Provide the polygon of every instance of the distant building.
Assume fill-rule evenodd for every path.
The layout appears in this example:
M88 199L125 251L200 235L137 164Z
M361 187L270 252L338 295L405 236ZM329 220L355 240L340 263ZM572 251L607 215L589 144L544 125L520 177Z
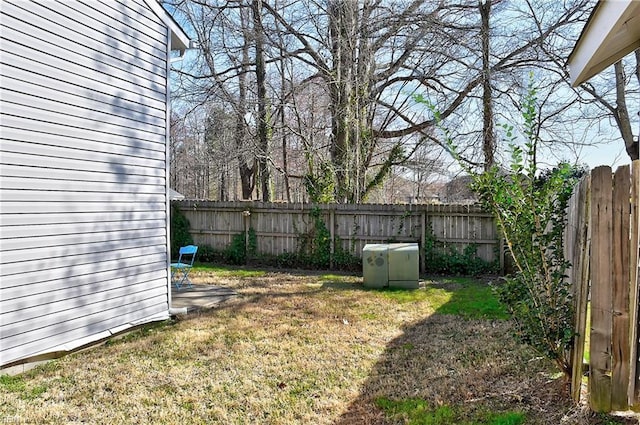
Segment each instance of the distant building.
M443 189L439 194L439 200L441 203L462 204L478 203L478 196L472 191L471 186L473 180L471 176L466 175L457 177L448 182L444 185Z

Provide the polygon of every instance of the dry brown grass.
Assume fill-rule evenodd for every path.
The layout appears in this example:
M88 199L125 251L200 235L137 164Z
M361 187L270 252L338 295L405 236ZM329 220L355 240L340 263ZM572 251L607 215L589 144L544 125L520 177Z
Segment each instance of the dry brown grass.
M96 349L68 356L18 378L13 385L0 385L0 420L23 423L256 424L385 424L393 421L374 406L374 400L381 396L393 399L420 398L435 406L445 404L471 415L484 411L525 411L528 424L608 424L586 414L584 409L572 407L548 363L512 339L509 322L497 320L468 320L436 313L428 297L403 303L378 291L363 291L358 277L270 272L242 277L200 273L195 281L233 287L240 293L237 298L213 310L166 325L152 327Z

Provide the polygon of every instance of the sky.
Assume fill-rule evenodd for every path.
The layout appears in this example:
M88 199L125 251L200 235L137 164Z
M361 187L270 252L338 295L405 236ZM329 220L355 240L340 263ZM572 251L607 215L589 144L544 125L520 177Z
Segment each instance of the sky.
M586 163L589 167L591 169L601 165L606 165L610 166L614 169L619 166L632 163L631 162L625 150L622 140L616 141L596 146L584 147L581 156L582 162Z
M590 145L571 149L559 149L555 161L557 164L559 157L565 156L565 159L572 163L584 164L588 165L591 170L598 166L605 165L612 167L614 170L619 166L631 163L619 130L615 124L612 117L609 119L601 120L596 131L596 129L585 137L585 142ZM634 137L638 138L640 123L638 119L640 116L640 102L636 93L627 97L627 105Z

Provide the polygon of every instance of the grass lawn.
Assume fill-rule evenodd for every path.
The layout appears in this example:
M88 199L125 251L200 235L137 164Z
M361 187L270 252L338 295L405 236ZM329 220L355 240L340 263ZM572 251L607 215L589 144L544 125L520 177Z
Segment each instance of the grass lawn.
M228 269L199 267L193 281L233 287L240 296L215 309L177 321L151 325L102 346L62 358L17 377L0 376L0 422L48 424L84 423L99 424L133 423L140 424L430 424L445 425L594 424L632 423L616 417L589 415L585 408L572 406L551 364L514 340L510 322L486 283L465 279L426 280L426 287L414 291L364 290L360 276Z

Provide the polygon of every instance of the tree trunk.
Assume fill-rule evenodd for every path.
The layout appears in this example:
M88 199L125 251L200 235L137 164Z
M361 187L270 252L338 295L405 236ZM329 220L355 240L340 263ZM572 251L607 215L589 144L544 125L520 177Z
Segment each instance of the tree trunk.
M255 176L256 168L255 161L250 165L246 157L246 153L243 152L247 135L245 120L247 97L246 81L249 70L249 53L248 55L249 45L245 37L242 54L242 67L244 71L238 75L238 104L236 112L236 124L235 141L239 166L239 171L241 183L242 199L247 200L252 198L252 194L255 186Z
M482 132L483 140L484 168L487 172L494 164L494 156L496 145L493 121L492 86L491 85L490 44L490 28L489 24L491 5L491 0L479 0L479 9L481 17L481 32L482 55L482 84L483 92L482 96L483 110L483 128Z
M227 182L227 167L224 163L219 170L219 180L220 178L218 189L218 195L220 201L228 201Z
M617 61L614 66L616 81L616 108L614 116L624 142L627 153L632 160L640 159L639 154L638 143L634 139L626 103L624 69L621 61ZM636 54L636 60L638 57Z
M329 5L330 33L333 64L329 91L332 98L331 106L332 124L331 151L331 158L335 176L335 197L337 202L346 202L352 188L352 183L349 178L350 174L349 153L351 149L350 131L350 118L353 112L350 101L353 60L352 49L349 44L352 39L350 32L353 27L353 8L358 5L348 0L332 0Z
M371 22L372 4L365 1L361 10L354 13L355 24L359 30L357 37L358 41L357 62L355 66L356 72L354 87L354 123L353 127L354 151L354 186L353 202L360 203L367 197L369 191L368 186L368 173L376 148L376 140L373 136L372 128L373 124L372 106L375 102L372 90L375 68L374 56L372 45L374 39Z
M281 89L279 110L280 118L280 123L282 135L282 150L283 176L285 189L286 199L288 203L291 203L291 192L289 179L288 160L288 155L287 151L288 147L288 143L287 132L285 128L286 124L285 113L285 101L284 101L286 94L286 81L284 69L285 69L285 62L283 58L281 61ZM280 48L281 57L283 57L283 50Z
M262 0L253 0L252 5L255 45L255 65L258 105L258 113L257 132L259 152L258 164L262 195L262 201L267 202L271 201L270 190L270 173L268 164L269 150L269 141L267 105L266 86L266 74L264 54L264 31L262 23Z

